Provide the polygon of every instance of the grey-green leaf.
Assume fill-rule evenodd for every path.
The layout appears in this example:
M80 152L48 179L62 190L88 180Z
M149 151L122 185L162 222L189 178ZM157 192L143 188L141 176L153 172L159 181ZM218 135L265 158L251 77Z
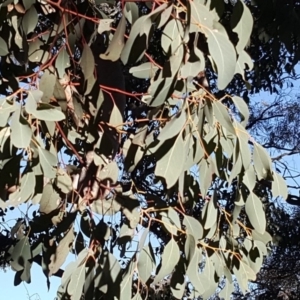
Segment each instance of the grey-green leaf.
M207 41L210 53L217 67L218 77L218 88L221 90L225 89L232 79L234 75L235 71L236 63L236 55L235 50L227 35L224 31L223 27L220 29L215 29L203 28L204 32L207 37ZM218 26L221 27L221 25Z
M151 274L155 267L155 263L152 256L150 252L149 246L147 246L143 248L139 256L137 267L139 275L139 277L143 283L146 283L149 278L150 278Z
M252 225L257 232L262 234L265 232L266 228L266 219L265 214L261 200L252 192L251 192L248 197L246 201L245 209L248 217Z
M43 170L44 175L49 178L54 178L56 175L56 169L58 161L56 156L47 150L40 147L39 146L38 150L40 162Z
M285 181L279 173L273 172L273 176L274 180L272 183L272 189L273 197L283 196L283 199L287 199L288 193L287 185Z
M25 148L29 146L31 139L32 133L31 128L28 123L26 119L21 115L21 111L19 107L13 114L11 120L11 129L12 131L11 136L11 140L13 145L18 148Z
M157 284L160 281L166 276L170 274L174 269L180 257L179 247L178 246L177 242L175 242L173 238L166 244L162 256L161 267L159 271L154 280L153 284Z

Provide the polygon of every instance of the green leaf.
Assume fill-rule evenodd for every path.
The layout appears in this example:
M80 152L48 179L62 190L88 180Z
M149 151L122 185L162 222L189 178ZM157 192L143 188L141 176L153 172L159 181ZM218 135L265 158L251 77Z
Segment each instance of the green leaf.
M154 78L156 72L158 69L158 67L149 61L138 66L130 68L129 73L131 73L134 77L144 79Z
M72 298L72 300L80 300L81 298L82 290L84 285L85 279L85 264L81 264L83 265L78 266L75 271L72 272L71 278L67 288L68 293Z
M48 214L50 213L58 207L58 201L60 198L58 194L54 189L51 183L47 183L44 188L40 202L40 206L39 211L44 214Z
M248 281L251 280L255 280L256 278L256 276L254 272L247 263L243 260L239 260L239 268L238 270L235 266L233 269L233 271L239 284L239 286L243 292L244 294L247 289L248 291Z
M124 11L123 10L124 15L130 24L133 25L136 20L138 19L139 15L139 9L136 3L132 2L126 2L125 6Z
M50 98L53 97L54 89L56 81L56 76L48 71L49 70L45 70L43 75L42 75L40 80L39 83L39 88L42 93L43 93L41 98L42 102L47 103L51 102L50 101Z
M164 141L173 137L178 134L179 134L179 132L183 130L183 128L187 121L187 116L185 111L181 111L181 113L180 114L173 117L160 131L158 138L160 141Z
M24 0L22 1L24 6L25 10L28 10L35 2L35 0Z
M243 165L245 170L247 170L249 167L251 163L251 153L250 149L248 145L249 135L247 131L238 123L236 123L236 133L238 137L239 147Z
M185 153L183 153L184 146L184 142L181 133L176 137L173 145L169 151L157 162L155 170L155 175L162 177L166 180L167 188L171 188L177 181L183 169L185 161L184 156L185 158Z
M80 66L84 75L85 79L86 79L92 76L94 72L95 64L95 62L93 54L90 48L87 44L85 44L83 49L81 58L80 62Z
M266 219L265 214L261 200L252 192L251 192L248 197L246 201L245 209L248 217L251 223L254 228L258 233L262 234L265 232L266 228Z
M57 108L49 104L45 103L40 103L36 111L32 115L38 119L46 121L61 121L65 119L65 117L64 113Z
M235 131L232 121L230 118L227 108L221 102L217 101L213 101L213 111L216 118L219 123L231 133L234 135L236 134Z
M132 260L131 260L128 266L124 276L123 275L122 281L120 287L120 300L127 300L131 298L132 292L132 279L134 271L135 266L135 262Z
M272 164L271 159L268 153L262 146L257 143L254 143L253 156L254 168L255 168L258 179L258 180L265 179L272 179Z
M176 82L176 78L168 77L166 78L162 78L158 79L151 84L148 91L152 97L152 98L149 104L152 107L156 107L161 105L171 96L174 91L174 87Z
M107 60L113 61L117 61L120 57L123 49L124 47L124 38L126 27L126 20L124 15L123 15L120 21L112 39L105 53L104 54L100 54L100 58Z
M285 181L279 173L273 172L273 177L274 179L272 183L272 191L273 197L275 197L282 196L284 200L287 199L288 193L288 189Z
M143 248L139 256L137 266L139 277L140 280L145 284L150 277L151 276L151 272L154 270L155 266L155 262L152 256L150 251L149 246L147 246Z
M205 216L205 220L204 229L208 229L212 227L213 227L214 224L217 223L218 212L217 201L217 192L213 190L213 194L210 199L207 205L207 208Z
M177 229L181 229L181 225L180 220L178 214L174 208L170 207L167 211L167 212L164 211L159 214L162 216L162 221L167 230L172 234L177 235Z
M245 4L243 1L238 1L234 7L233 13L232 16L231 23L233 30L233 31L237 33L239 39L237 45L236 44L236 49L238 53L242 52L247 45L249 41L252 32L253 24L253 18L251 13L249 9Z
M171 274L179 260L180 256L179 248L177 244L174 240L173 237L166 245L162 254L161 267L153 282L153 284L157 284L159 282L166 276L170 274Z
M202 226L198 220L197 220L193 217L186 215L184 215L183 224L186 228L186 232L194 237L196 241L197 241L203 238L203 230Z
M210 186L211 186L212 178L212 173L210 165L206 159L202 159L198 165L199 167L200 186L201 194L202 192L202 197L205 197Z
M122 51L121 55L121 59L124 65L126 65L129 63L134 63L142 58L144 54L148 47L149 34L152 27L153 26L148 14L139 18L133 25L128 39ZM137 48L133 46L139 45Z
M214 29L212 30L208 28L203 28L204 33L207 37L207 40L209 51L217 67L218 77L218 82L217 84L219 89L221 90L225 89L232 79L234 75L235 71L236 63L236 55L235 50L226 33L222 25L219 25L220 28Z
M7 43L5 41L1 36L0 38L0 56L7 56L5 55L9 54L9 49L8 51Z
M113 19L100 19L98 24L98 28L97 30L98 34L101 34L105 32L106 31L110 31L111 29L111 23L115 20Z
M256 175L254 169L252 165L251 164L247 170L246 170L244 175L243 178L243 183L246 185L250 192L252 192L255 186L256 182Z
M38 15L36 10L34 6L31 6L29 10L27 11L22 19L22 24L24 32L27 35L32 32L34 32L38 22Z
M65 73L65 69L70 66L70 59L68 54L65 48L61 48L55 62L55 67L58 73L58 77L62 79Z
M39 158L44 175L48 178L52 178L56 177L56 169L58 161L56 156L47 150L40 147L38 147Z
M53 275L54 274L58 271L65 261L70 251L70 249L74 240L74 233L73 226L72 226L60 241L56 249L55 254L52 254L50 258L50 263L48 267L49 269L49 276Z
M213 28L213 23L215 18L207 6L203 5L201 1L192 1L190 2L191 8L191 21L190 32L199 32L202 27Z
M161 39L161 44L163 49L165 53L169 53L169 50L171 54L175 53L175 52L182 42L183 34L183 28L181 22L175 19L171 19L164 28Z
M97 179L100 181L102 181L106 179L111 181L111 182L115 184L117 181L119 177L119 169L118 164L114 161L113 161L104 166L103 167L97 175Z
M196 247L195 252L188 266L186 273L194 288L198 293L199 294L203 294L206 289L207 283L207 279L205 278L201 278L204 276L200 276L199 271L199 264L202 259L202 254L200 249Z
M118 126L122 125L123 121L123 117L119 109L115 103L114 106L110 116L109 122L111 126Z
M18 241L14 247L11 256L12 261L10 262L11 266L15 271L19 271L23 270L27 261L32 258L31 250L29 241L28 237L24 237Z
M166 22L168 21L173 10L173 4L172 4L162 12L160 16L159 23L157 26L157 28L160 28L165 25Z
M11 120L11 131L12 129L11 136L11 140L13 145L18 148L25 148L29 146L31 140L32 132L31 128L27 121L21 114L21 110L19 107L13 114Z
M32 197L36 183L36 178L34 172L31 171L24 174L23 175L20 182L21 185L20 189L20 193L21 201L23 202L27 201L30 197Z
M234 96L231 98L237 108L238 109L241 116L241 124L245 127L248 121L250 113L247 105L243 99L239 97L235 96Z
M57 171L57 176L55 182L56 186L62 191L60 192L67 194L73 190L72 182L73 184L73 182L71 178L66 172L66 171L60 168Z
M219 294L220 297L225 299L226 300L230 300L231 298L230 299L232 292L233 294L234 288L234 287L233 283L231 283L227 280L226 279L226 283L225 285Z

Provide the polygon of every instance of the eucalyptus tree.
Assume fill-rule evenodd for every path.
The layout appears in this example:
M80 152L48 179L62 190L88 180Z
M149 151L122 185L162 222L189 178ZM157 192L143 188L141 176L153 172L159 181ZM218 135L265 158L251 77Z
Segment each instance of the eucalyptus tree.
M63 278L56 297L60 299L116 299L143 299L147 297L201 298L208 299L216 290L227 300L234 288L233 277L236 281L244 293L260 269L272 236L267 232L261 181L268 181L266 193L287 198L287 188L283 179L273 168L269 154L246 130L250 111L241 96L224 93L222 97L216 97L213 92L225 90L237 73L245 80L245 69L254 67L251 58L245 50L251 37L253 18L248 6L242 1L232 2L224 22L223 11L216 6L219 1L155 1L144 5L131 2L110 6L109 2L24 0L19 2L7 0L1 5L0 12L1 97L1 135L0 205L4 219L8 208L16 207L23 203L35 209L31 218L28 209L7 234L11 243L5 252L5 258L16 272L15 283L29 282L32 262L40 263L49 285L53 274ZM216 78L216 85L210 90L205 81L205 69ZM70 251L76 254L76 260L61 269ZM153 46L157 47L157 56L148 53ZM159 45L153 41L159 37ZM130 80L131 76L142 80Z

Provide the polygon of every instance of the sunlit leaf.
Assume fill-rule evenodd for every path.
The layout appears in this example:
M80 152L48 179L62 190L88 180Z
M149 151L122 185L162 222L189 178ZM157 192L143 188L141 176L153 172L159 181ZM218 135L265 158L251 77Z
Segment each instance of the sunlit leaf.
M204 32L207 37L208 47L209 47L209 51L217 67L218 77L218 88L221 90L225 89L232 79L234 75L235 71L236 61L236 55L235 50L227 35L223 31L221 25L219 25L222 29L218 28L214 29L204 28Z
M94 71L95 63L93 54L90 48L87 44L85 44L83 49L81 58L80 63L81 68L85 78L86 79L92 76Z
M266 219L265 214L261 200L252 192L251 192L248 197L246 201L245 209L248 217L252 225L257 232L262 234L265 232L266 228Z
M179 247L178 246L174 239L171 239L166 245L163 252L161 262L161 267L158 273L155 277L153 284L155 284L162 280L163 278L171 273L176 265L180 257Z
M32 133L31 128L28 123L26 119L22 116L21 111L22 110L18 109L13 113L11 120L11 140L14 146L18 148L24 148L28 147L31 139Z
M272 183L272 193L273 197L277 197L280 196L284 198L282 199L286 199L288 195L288 191L286 182L285 181L279 173L273 172L273 176L274 180Z
M46 177L50 178L54 178L56 175L56 169L58 161L56 156L47 150L40 147L39 146L38 150L40 162L44 173Z
M155 262L150 252L149 246L147 246L143 248L139 256L137 266L139 277L143 283L146 283L149 278L150 278L151 274L155 267Z

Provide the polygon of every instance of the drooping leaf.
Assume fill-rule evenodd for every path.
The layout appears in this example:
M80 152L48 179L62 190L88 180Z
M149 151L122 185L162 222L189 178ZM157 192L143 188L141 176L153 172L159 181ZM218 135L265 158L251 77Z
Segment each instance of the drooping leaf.
M65 48L61 48L59 53L56 59L55 64L55 68L57 69L58 75L59 78L63 78L63 77L65 73L65 69L70 66L70 59L68 54Z
M143 283L146 283L149 278L150 278L151 274L155 267L155 262L150 251L149 246L145 246L140 253L138 261L137 266L139 277Z
M239 40L236 46L236 49L238 53L239 53L244 50L249 41L253 26L253 18L251 13L249 9L245 4L243 1L238 1L234 7L233 13L232 16L231 23L234 33L235 31L238 35Z
M8 49L7 44L3 38L1 36L0 39L0 56L4 56L8 54L9 53Z
M237 96L234 96L231 98L237 108L238 109L241 116L241 124L244 126L246 126L247 122L248 122L249 116L250 115L249 110L247 105L243 99Z
M114 34L113 38L104 54L100 54L100 58L107 60L116 61L120 58L122 51L124 47L124 37L126 26L126 21L124 16L123 15L119 23L116 31Z
M32 32L33 32L37 25L38 21L38 15L36 10L34 6L31 6L29 10L27 11L22 19L22 25L23 29L26 34L26 35Z
M209 51L217 67L218 77L218 88L221 90L225 89L232 79L234 75L235 71L236 63L236 55L235 50L226 33L223 27L219 23L219 28L214 29L204 28L203 30L206 36L207 36L207 40Z
M184 142L180 133L179 133L177 137L175 138L174 143L172 147L164 157L163 157L157 162L155 170L155 175L158 176L163 177L165 180L168 188L171 188L175 184L179 177L182 171L185 162L184 158L186 153L183 153L184 146Z
M53 74L48 71L50 70L45 70L43 75L42 75L40 80L39 83L39 88L40 90L43 94L41 99L43 103L48 103L50 102L50 98L53 97L55 84L56 82L56 76Z
M113 109L111 113L109 122L111 126L118 126L122 125L123 121L123 117L118 107L114 103L114 105Z
M285 181L279 173L273 172L273 176L274 180L272 183L272 191L273 197L275 197L282 196L284 200L287 199L288 193L287 185Z
M217 223L218 210L217 203L217 195L215 190L208 203L206 212L205 219L204 229L208 229L212 227L213 227L214 224Z
M20 108L13 113L11 120L11 131L12 129L11 136L11 140L13 145L18 148L25 148L29 146L32 134L31 128L30 127L26 119L22 116Z
M196 247L194 254L188 266L186 273L194 288L200 295L203 294L206 289L207 281L205 278L204 280L200 277L199 270L199 264L202 258L202 254L200 249Z
M60 268L65 261L67 257L71 247L74 240L74 231L72 226L68 231L67 233L59 243L56 249L55 254L52 254L50 258L49 271L49 276L50 276L56 273Z
M94 57L92 52L90 48L87 44L85 44L83 50L80 62L80 65L85 78L86 79L87 79L92 76L94 71L95 65Z
M193 1L192 0L190 10L191 8L191 21L190 32L196 32L200 31L202 25L208 28L213 28L214 16L210 11L207 6L204 5L204 3L200 3L203 1Z
M31 250L29 241L28 237L24 237L18 241L14 247L12 252L11 255L12 262L10 263L12 267L15 271L19 271L24 269L26 261L32 258Z
M33 195L36 182L36 178L34 174L34 172L30 171L32 172L27 172L24 174L23 175L20 182L21 186L20 189L20 193L21 201L24 202L26 201Z
M229 116L228 111L224 105L222 103L218 101L214 101L213 104L213 111L216 118L219 123L229 131L227 132L233 133L231 134L235 135L235 130L233 126L233 124Z
M122 281L120 287L120 300L126 300L131 298L132 292L132 279L134 271L135 264L133 260L132 259L129 263L125 272L125 274L122 279Z
M271 159L269 155L265 149L260 145L258 143L254 143L253 156L254 167L258 178L258 180L265 179L272 179L272 164Z
M140 59L144 54L148 46L148 40L150 31L152 27L151 19L147 16L142 16L134 23L130 33L129 38L126 43L122 51L121 55L121 59L124 65L128 63L134 63ZM135 45L139 45L139 47L132 47Z
M186 215L185 214L183 221L183 225L186 226L186 231L187 233L192 235L195 239L197 241L203 238L203 230L202 226L198 220L197 220L193 217Z
M169 139L173 137L178 134L182 130L184 126L187 121L187 116L184 110L179 115L174 117L162 128L158 137L159 140L162 141Z
M49 178L54 178L56 175L56 169L58 161L56 156L54 154L47 150L40 147L38 147L39 158L42 169L45 176Z
M47 183L44 188L40 202L40 207L39 209L41 213L47 214L51 212L57 208L58 206L59 195L58 194L54 189L51 183Z
M62 192L66 194L73 190L72 181L72 180L70 176L68 175L66 171L60 168L57 171L57 176L55 182L56 185L61 191Z
M72 273L70 281L67 289L68 293L72 298L72 300L80 300L85 279L85 264L81 264L83 265L78 266L74 272Z
M177 244L174 240L173 237L166 245L163 252L161 262L161 267L152 284L156 284L162 280L163 278L171 273L178 262L180 255L179 248Z
M252 192L251 192L248 197L246 201L245 209L248 217L252 225L256 231L262 234L265 232L266 228L266 219L265 214L261 200Z

